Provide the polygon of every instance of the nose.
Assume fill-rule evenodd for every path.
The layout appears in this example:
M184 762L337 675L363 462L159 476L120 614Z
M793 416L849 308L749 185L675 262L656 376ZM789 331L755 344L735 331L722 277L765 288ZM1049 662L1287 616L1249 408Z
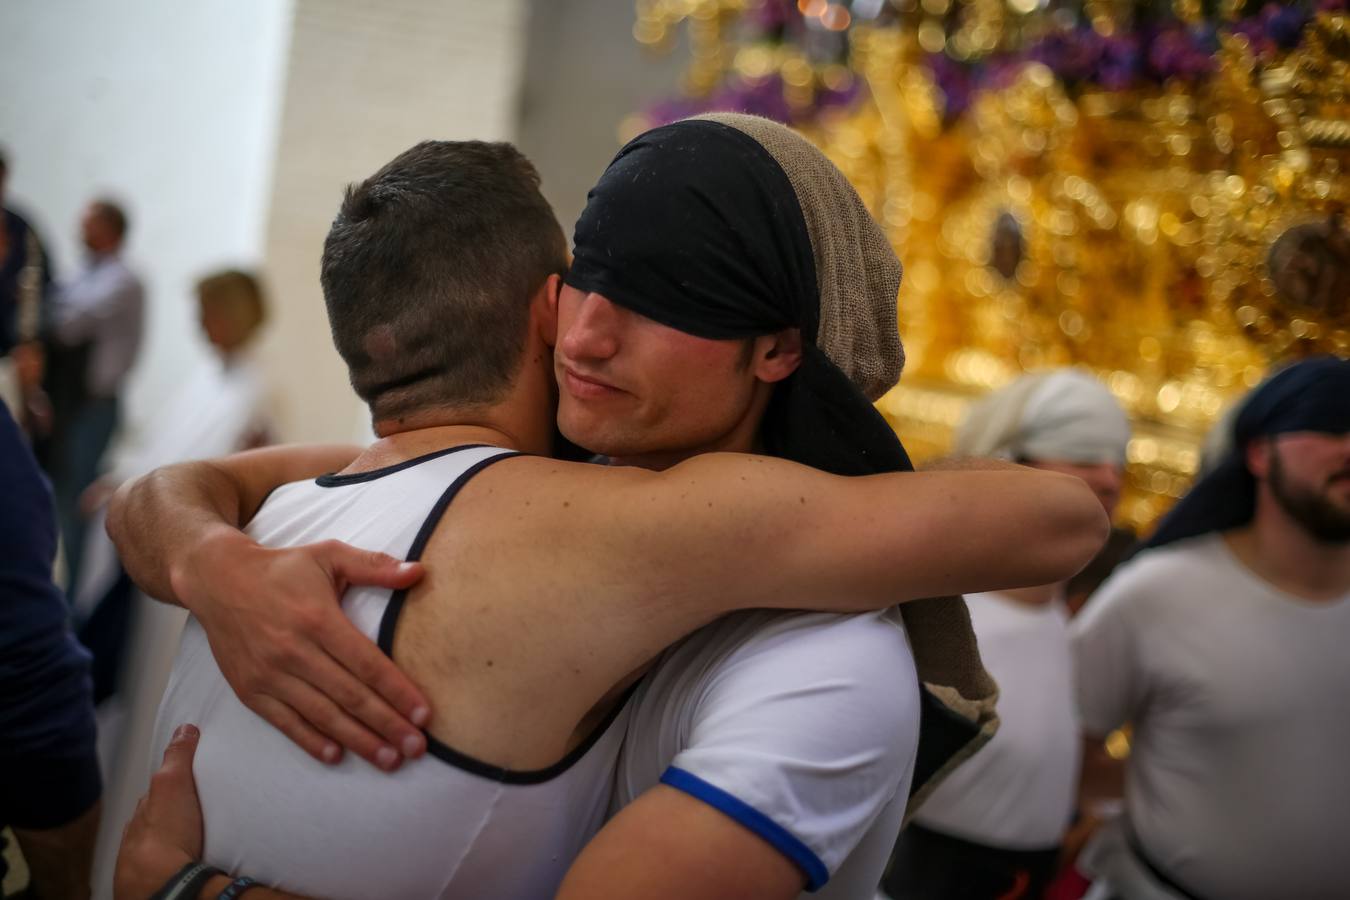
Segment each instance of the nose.
M559 343L563 355L574 360L608 360L618 352L621 328L627 311L599 293L588 293L575 302L575 311L568 318L566 330Z

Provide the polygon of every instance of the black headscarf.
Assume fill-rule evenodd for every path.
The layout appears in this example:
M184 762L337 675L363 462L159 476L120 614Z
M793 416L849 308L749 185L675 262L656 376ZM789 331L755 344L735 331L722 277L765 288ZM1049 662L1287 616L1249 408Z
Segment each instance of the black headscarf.
M647 132L623 147L592 191L574 234L574 261L565 281L578 290L600 293L621 306L688 334L711 339L739 339L799 327L804 343L800 369L776 386L760 431L766 452L837 474L852 475L913 469L901 443L861 390L820 348L821 298L812 240L798 195L783 168L763 145L742 131L714 120L685 120Z
M1308 431L1341 434L1350 432L1350 361L1325 355L1296 363L1278 372L1253 391L1243 403L1233 425L1232 448L1214 469L1202 478L1165 517L1145 548L1157 547L1202 534L1236 528L1250 522L1255 513L1256 481L1246 465L1245 452L1251 440L1293 432Z

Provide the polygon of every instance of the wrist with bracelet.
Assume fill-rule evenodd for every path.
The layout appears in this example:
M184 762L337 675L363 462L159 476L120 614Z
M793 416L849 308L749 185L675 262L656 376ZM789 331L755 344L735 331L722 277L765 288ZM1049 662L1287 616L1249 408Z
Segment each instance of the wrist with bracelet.
M220 877L229 878L230 876L221 870L202 862L192 861L185 865L169 879L161 889L151 896L150 900L196 900L204 886L213 878ZM243 875L230 882L218 895L217 900L234 900L259 883Z

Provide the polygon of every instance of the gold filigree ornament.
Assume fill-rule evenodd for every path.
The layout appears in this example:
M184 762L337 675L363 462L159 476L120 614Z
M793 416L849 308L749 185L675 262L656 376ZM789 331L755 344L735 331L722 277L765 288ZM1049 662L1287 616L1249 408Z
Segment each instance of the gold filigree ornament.
M1229 306L1245 335L1275 358L1318 352L1350 354L1350 227L1346 220L1350 189L1345 169L1350 162L1350 46L1345 15L1322 15L1311 24L1302 46L1276 65L1258 66L1243 41L1229 40L1224 49L1225 74L1242 85L1231 93L1249 105L1243 112L1256 122L1248 141L1260 144L1265 152L1242 159L1246 182L1233 184L1231 200L1221 208L1210 237L1207 263L1219 274L1210 282L1213 297Z
M1036 11L1017 0L903 0L894 19L849 28L848 69L868 87L863 99L847 111L818 118L802 130L840 166L886 229L905 266L899 320L909 359L902 384L877 403L919 461L945 452L970 400L1029 369L1072 364L1092 369L1108 385L1135 423L1118 523L1144 531L1188 488L1199 467L1201 441L1224 409L1280 362L1322 351L1350 355L1350 304L1346 273L1350 250L1350 37L1344 12L1325 12L1309 22L1296 50L1256 55L1243 37L1223 33L1213 72L1202 79L1120 90L1065 85L1045 66L1027 63L996 87L980 89L966 113L952 122L927 60L938 49L985 55L1034 30ZM699 51L698 66L733 65L738 56L732 0L668 0L664 7L713 21L726 52ZM1121 0L1093 0L1090 26L1102 34L1129 27L1132 5ZM768 65L789 65L793 48L777 48ZM1199 5L1178 0L1182 18L1198 16Z

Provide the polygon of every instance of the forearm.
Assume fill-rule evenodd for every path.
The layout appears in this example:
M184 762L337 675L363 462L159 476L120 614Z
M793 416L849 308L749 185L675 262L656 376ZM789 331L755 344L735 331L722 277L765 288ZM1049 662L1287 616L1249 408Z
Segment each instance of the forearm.
M874 609L880 603L973 592L1037 586L1064 580L1088 562L1104 541L1107 525L1105 514L1088 487L1080 479L992 461L978 461L977 467L892 475L849 480L836 485L838 504L821 499L815 533L783 545L796 559L822 575L829 574L837 589L829 592L825 582L818 584L813 594L833 594L837 601Z
M181 605L182 601L175 590L173 573L187 564L194 549L212 538L237 533L242 521L242 501L239 488L227 472L209 462L194 462L159 469L121 486L110 501L106 528L130 577L150 596Z
M1009 461L983 457L963 457L945 456L927 462L919 466L917 470L927 472L950 471L1008 471L1023 468L1017 464Z
M1120 748L1108 749L1107 742L1085 735L1082 740L1082 759L1079 786L1079 807L1085 810L1117 802L1124 796L1125 760L1119 756ZM1123 742L1123 737L1118 737L1116 742Z
M106 528L130 577L147 593L164 601L183 604L177 588L183 572L193 565L194 554L213 544L228 545L246 541L239 531L275 487L343 468L360 452L359 448L339 446L285 446L251 451L218 460L192 462L161 468L120 487L110 502Z
M681 570L680 593L697 612L716 616L734 608L773 607L849 612L879 609L919 598L1049 584L1067 578L1088 562L1104 542L1108 524L1100 502L1080 478L994 461L956 463L967 470L893 473L849 478L830 475L782 460L734 454L706 454L659 473L614 474L594 490L558 498L558 506L582 507L587 521L604 523L604 535L592 529L561 539L570 556L596 555L586 541L606 545L605 559L621 559L622 575L637 582L632 594L656 598L668 609L673 591L664 573ZM640 568L630 563L638 558L649 562Z

